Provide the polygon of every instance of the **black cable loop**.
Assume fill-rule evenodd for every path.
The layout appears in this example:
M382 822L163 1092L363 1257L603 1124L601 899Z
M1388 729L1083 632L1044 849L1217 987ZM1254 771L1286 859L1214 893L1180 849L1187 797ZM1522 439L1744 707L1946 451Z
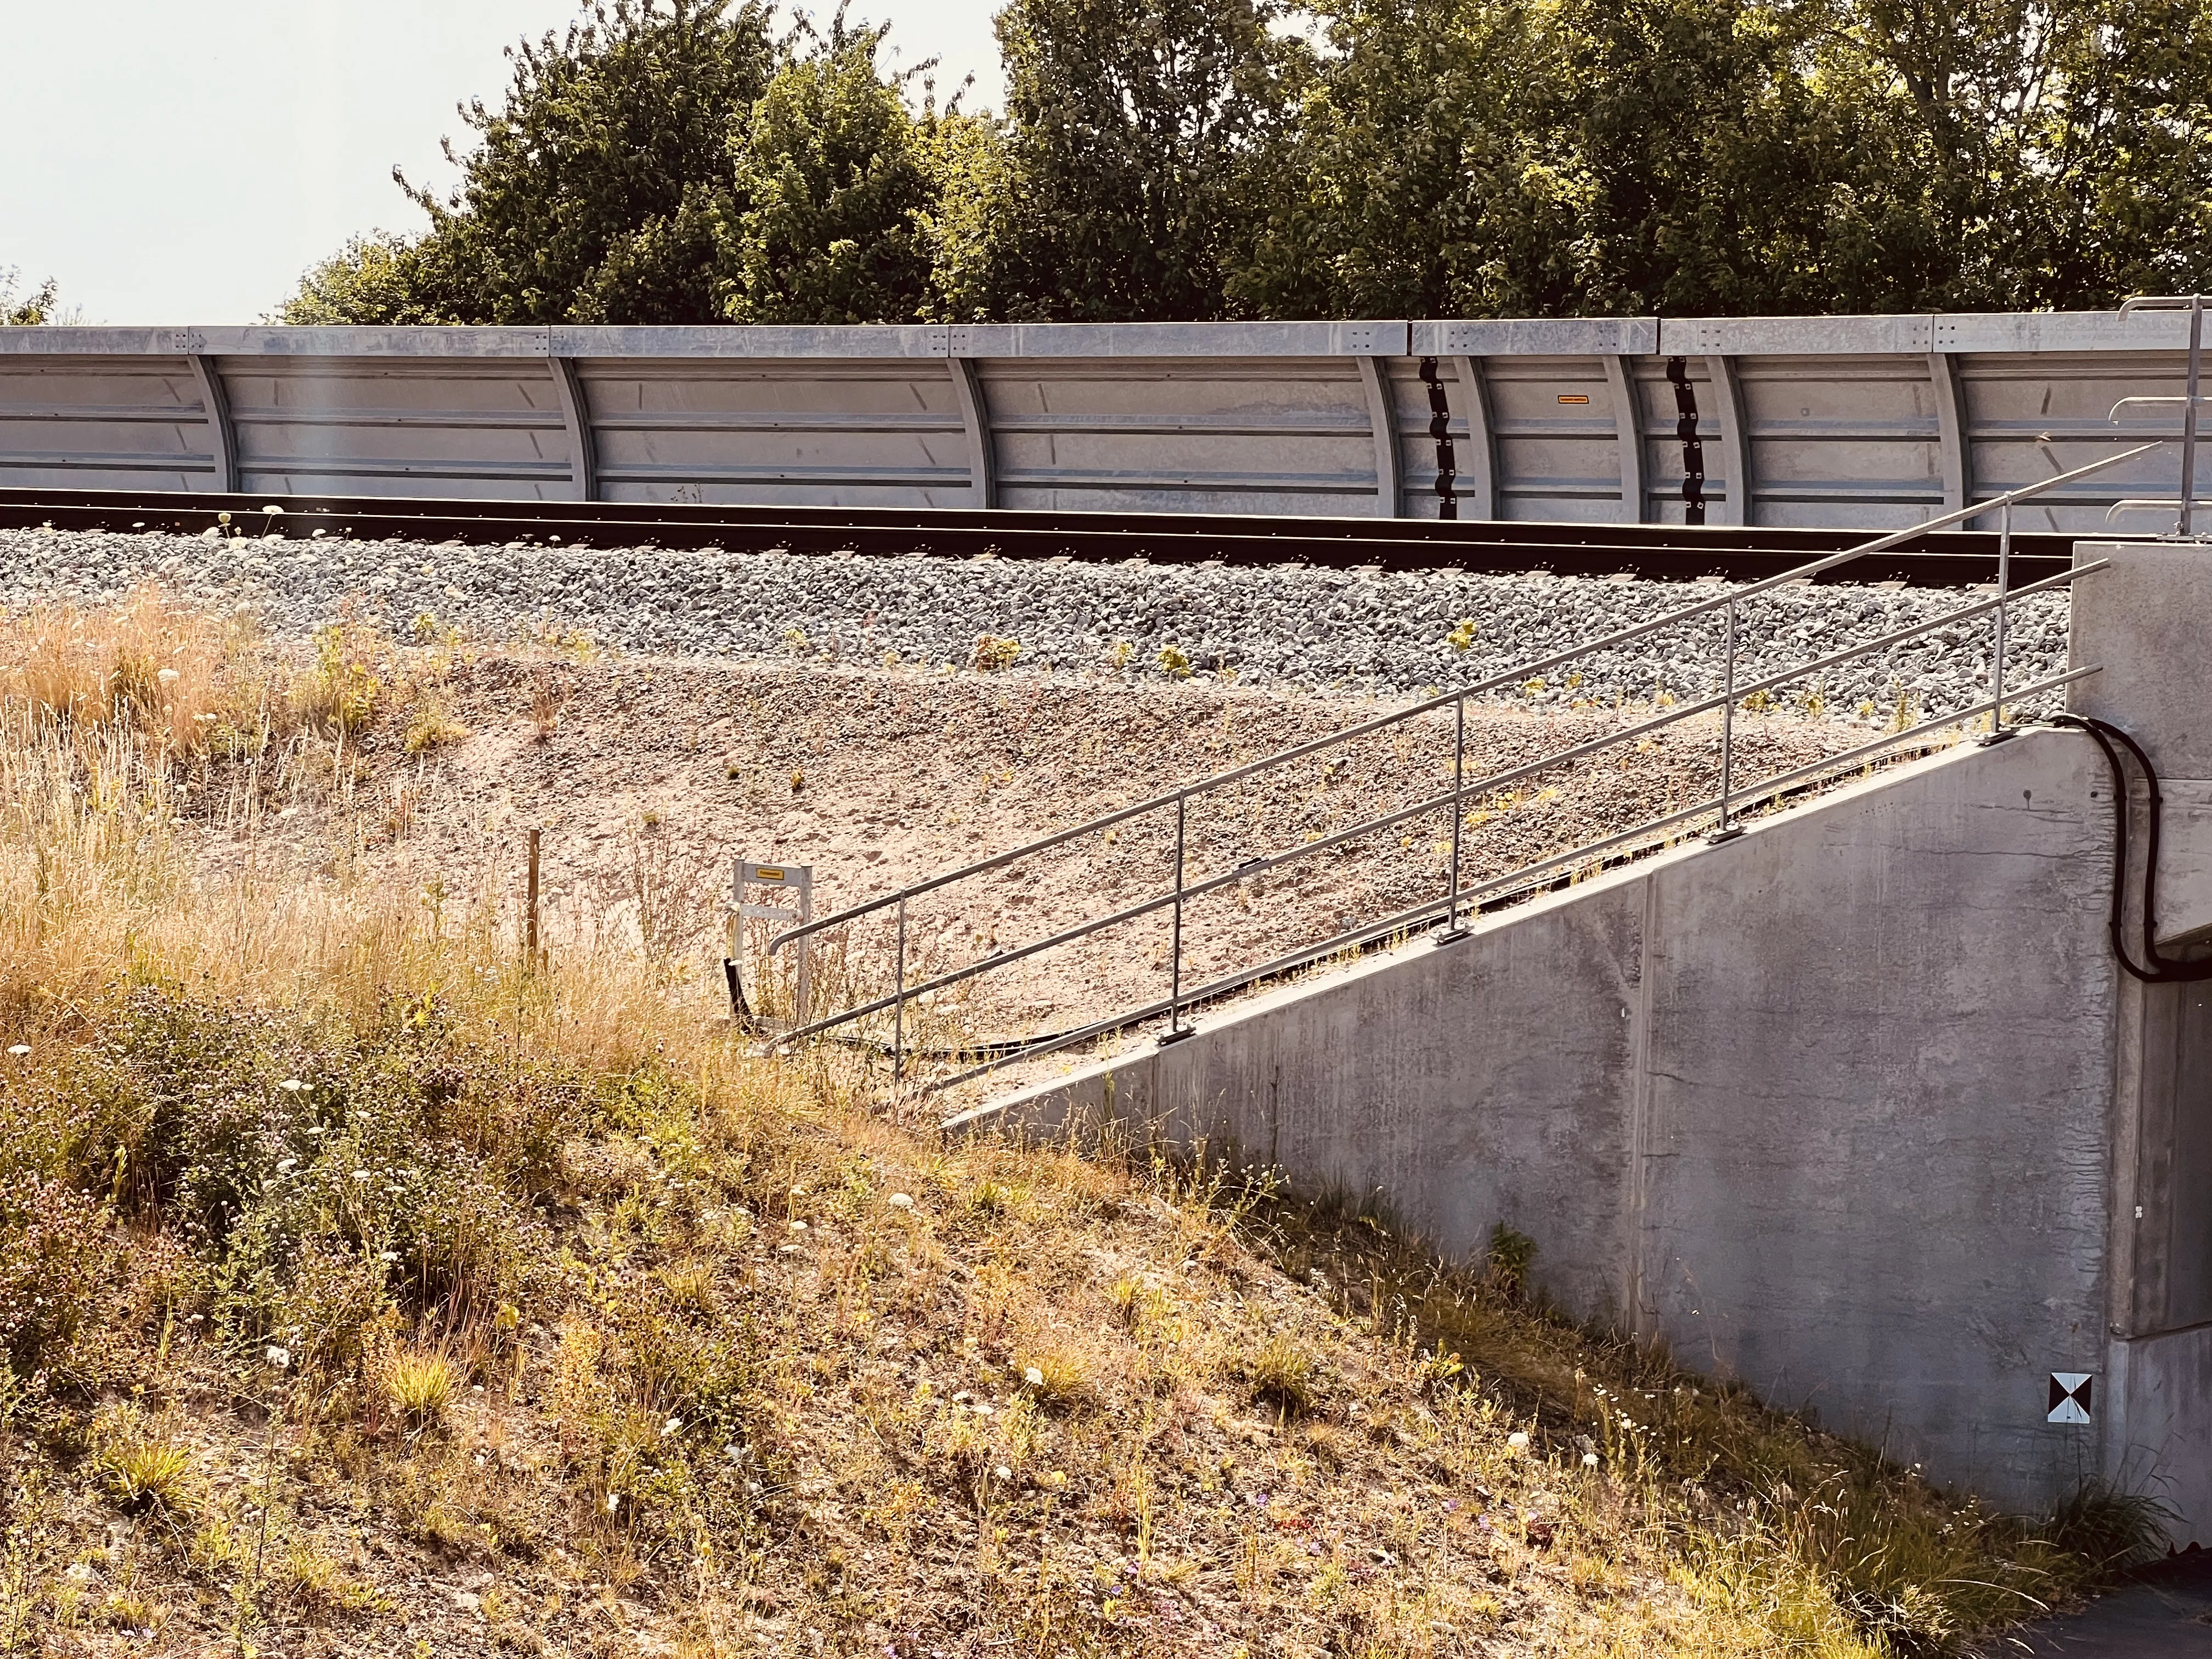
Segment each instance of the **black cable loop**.
M2106 757L2112 780L2116 835L2115 868L2108 931L2114 952L2124 969L2133 977L2146 983L2189 983L2212 981L2212 958L2194 962L2174 961L2161 955L2155 944L2155 887L2163 801L2157 775L2146 752L2130 735L2111 723L2091 717L2060 714L2051 718L2054 725L2081 729L2092 737ZM2149 823L2147 837L2142 919L2142 954L2150 967L2139 966L2130 952L2126 941L2125 908L2130 831L2129 777L2114 740L2129 750L2142 771L2147 784Z

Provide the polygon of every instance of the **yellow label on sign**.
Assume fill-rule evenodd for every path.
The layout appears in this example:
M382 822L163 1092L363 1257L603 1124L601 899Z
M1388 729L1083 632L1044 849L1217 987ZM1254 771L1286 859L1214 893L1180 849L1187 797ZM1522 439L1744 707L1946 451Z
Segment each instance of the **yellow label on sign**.
M780 883L785 881L785 872L782 869L766 868L757 869L755 879L763 883Z
M1588 394L1559 394L1558 402L1562 404L1587 404L1589 401Z

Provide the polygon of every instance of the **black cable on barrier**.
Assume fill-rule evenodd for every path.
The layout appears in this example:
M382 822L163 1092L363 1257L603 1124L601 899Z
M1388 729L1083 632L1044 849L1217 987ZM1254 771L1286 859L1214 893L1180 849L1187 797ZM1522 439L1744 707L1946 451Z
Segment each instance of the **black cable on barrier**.
M2110 939L2118 960L2130 975L2148 984L2212 981L2212 959L2183 963L2162 957L2155 944L2155 885L2163 803L2158 776L2147 753L2133 738L2115 725L2091 717L2060 714L2051 718L2053 724L2086 731L2103 750L2112 778L2116 840L2115 868L2109 922ZM2129 777L2115 742L2127 749L2140 768L2147 785L2149 821L2147 836L2142 912L2142 951L2149 968L2140 966L2130 954L2126 941L2125 913L2130 830Z
M1704 493L1705 468L1695 393L1688 380L1685 358L1676 356L1668 360L1665 374L1674 388L1678 413L1677 433L1682 447L1684 471L1683 496L1686 526L1704 526L1706 521L1706 504Z
M1436 445L1437 473L1434 488L1438 499L1438 519L1455 521L1458 516L1455 493L1455 455L1449 431L1449 412L1448 400L1438 375L1437 360L1432 356L1421 359L1419 374L1426 388L1431 416L1428 430Z

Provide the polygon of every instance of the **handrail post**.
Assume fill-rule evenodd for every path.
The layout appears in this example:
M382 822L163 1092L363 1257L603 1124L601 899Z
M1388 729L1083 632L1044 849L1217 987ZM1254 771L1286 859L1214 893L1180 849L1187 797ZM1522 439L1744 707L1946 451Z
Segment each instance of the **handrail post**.
M902 1043L904 975L904 954L906 941L907 898L902 895L897 907L894 1013L894 1045L892 1085L894 1097L902 1077Z
M1724 609L1725 639L1722 744L1719 792L1719 823L1708 840L1715 842L1732 839L1742 832L1731 823L1731 798L1734 697L1737 631L1737 605L1735 595L1731 594Z
M2012 536L2012 505L2008 501L2001 512L1997 574L1998 602L1994 611L1993 681L1993 702L1990 732L1981 740L1985 745L2002 742L2015 734L2004 723L2004 683L2007 635L2007 611L2009 592L2009 560Z
M1461 878L1462 830L1464 813L1463 783L1466 700L1464 693L1455 701L1454 777L1447 912L1443 925L1435 933L1434 942L1440 945L1455 942L1468 936L1468 930L1459 923L1458 896Z
M1179 792L1176 797L1175 892L1172 915L1170 1014L1170 1030L1158 1040L1163 1046L1194 1035L1193 1030L1182 1025L1180 987L1184 889L1185 885L1187 792Z
M2185 538L2192 534L2192 507L2195 452L2198 426L2197 406L2199 390L2204 295L2192 294L2185 408L2180 498L2176 535Z

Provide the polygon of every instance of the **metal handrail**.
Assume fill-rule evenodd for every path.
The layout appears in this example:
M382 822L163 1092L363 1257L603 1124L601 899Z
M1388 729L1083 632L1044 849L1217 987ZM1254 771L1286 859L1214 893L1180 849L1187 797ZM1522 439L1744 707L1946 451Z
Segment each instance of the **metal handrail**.
M2131 448L1639 623L1518 665L1515 669L1098 816L1080 824L776 934L768 943L770 952L814 933L896 907L899 948L894 991L783 1033L785 1043L890 1009L902 1036L906 1003L1105 929L1173 907L1172 985L1167 1002L1010 1049L982 1070L1037 1054L1166 1012L1170 1024L1163 1042L1189 1034L1181 1018L1183 1007L1218 993L1219 981L1185 994L1181 983L1182 909L1188 901L1427 814L1449 809L1454 824L1448 892L1407 914L1444 917L1439 942L1462 936L1459 915L1482 896L1548 868L1588 861L1611 848L1718 810L1715 840L1738 835L1732 808L1747 792L1734 788L1734 712L1738 701L1983 614L1994 614L1993 697L1980 704L1757 784L1747 793L1765 796L1793 781L1989 711L1993 716L1990 742L2007 735L2004 703L2068 683L2090 669L2008 690L2004 683L2006 609L2018 599L2065 585L2106 565L2081 566L2016 590L2008 586L2012 508L2019 501L2161 447L2154 441ZM1717 708L1722 715L1719 794L1704 803L1466 889L1460 884L1460 827L1468 799ZM1176 811L1175 885L1170 890L917 983L906 981L905 943L908 906L927 894L1171 805ZM1186 879L1183 827L1190 799L1419 717L1448 704L1456 708L1452 788L1443 794L1396 809L1265 859L1255 859L1192 884ZM2002 515L1996 595L1741 685L1735 679L1736 611L1746 599L1824 572L1939 527L1995 511ZM1717 611L1725 611L1728 641L1722 690L1587 743L1474 780L1465 775L1465 709L1467 699ZM1341 936L1283 959L1294 965L1343 947ZM894 1036L894 1083L902 1076L903 1043ZM976 1074L973 1070L932 1085L932 1091ZM1379 923L1368 923L1352 933L1371 939ZM1233 981L1253 982L1249 969Z
M2187 538L2192 532L2195 462L2198 428L2203 320L2207 296L2200 292L2185 295L2138 295L2124 301L2120 308L2123 316L2143 309L2179 309L2185 307L2190 313L2185 396L2179 400L2184 404L2181 475L2175 536ZM2130 402L2149 399L2124 399L2113 409L2112 418L2117 422L2118 408Z
M1438 901L1431 900L1282 955L1254 969L1241 969L1187 994L1188 1003L1206 1000L1309 964L1340 951L1352 949L1446 918ZM1461 906L1479 908L1486 894L1541 886L1549 872L1588 863L1617 848L1651 839L1715 810L1719 799L1716 797L1466 889ZM1820 774L1844 770L1876 754L1996 709L2000 700L1992 698L1794 769L1762 781L1758 793L1769 796ZM1028 1044L931 1084L924 1093L939 1092L1019 1060L1041 1057L1169 1012L1171 1003L1164 1000ZM2101 665L2091 664L2007 690L2002 702L2041 695L2101 672Z
M2144 444L2030 485L1882 536L1650 620L1529 662L1459 690L1442 693L1394 712L1109 811L1067 829L774 935L766 946L770 954L801 939L1097 832L1194 795L1206 793L1486 692L1522 683L1531 677L1581 657L1605 651L1897 545L1929 532L2002 508L2160 447L2162 441Z
M1954 623L1992 611L2014 600L2057 588L2109 567L2102 559L1936 617L1692 703L1678 705L1652 718L1560 751L1460 785L1451 791L1382 814L1269 857L1245 860L1230 869L1019 946L1000 951L894 992L782 1034L783 1042L802 1037L951 986L1085 936L1170 907L1179 895L1186 902L1423 816L1451 807L1713 709L1839 665L1856 657L1882 650Z

